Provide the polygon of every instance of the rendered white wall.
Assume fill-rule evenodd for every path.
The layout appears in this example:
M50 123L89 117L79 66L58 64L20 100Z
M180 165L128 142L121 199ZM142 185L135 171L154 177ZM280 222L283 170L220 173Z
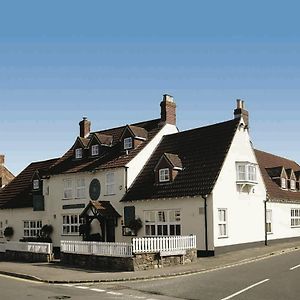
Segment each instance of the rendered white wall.
M248 132L241 127L236 133L220 174L214 189L213 194L214 243L214 247L219 247L244 243L260 241L264 240L264 205L263 201L267 198L264 185L258 166L257 167L257 178L258 184L256 184L253 191L249 193L245 192L240 192L237 187L236 180L236 161L247 161L253 163L257 163L250 141ZM223 208L227 209L228 219L228 238L218 238L218 208Z
M271 209L272 211L272 233L269 233L267 237L269 241L270 240L287 238L300 237L300 227L291 228L291 210L292 208L296 209L300 209L300 204L278 203L272 202L268 202L267 205L267 209Z

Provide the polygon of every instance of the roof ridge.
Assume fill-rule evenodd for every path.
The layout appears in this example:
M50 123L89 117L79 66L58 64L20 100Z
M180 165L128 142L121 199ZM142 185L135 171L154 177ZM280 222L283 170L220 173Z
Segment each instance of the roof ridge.
M271 155L275 157L289 161L294 163L300 166L297 162L297 161L287 158L286 157L277 155L272 153L257 149L253 149L256 151L261 152L266 154ZM278 167L280 167L279 165Z

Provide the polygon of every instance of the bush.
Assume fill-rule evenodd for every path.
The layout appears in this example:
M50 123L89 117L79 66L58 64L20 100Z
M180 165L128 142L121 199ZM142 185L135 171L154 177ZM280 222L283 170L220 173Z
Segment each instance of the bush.
M131 221L130 222L128 225L128 227L134 231L136 234L142 227L142 222L140 218L136 218L138 219L135 219Z
M8 237L12 237L14 233L14 231L12 227L6 227L4 231L4 236L10 238Z
M49 238L53 231L53 226L51 225L46 225L48 224L44 225L41 229L41 237L48 238Z

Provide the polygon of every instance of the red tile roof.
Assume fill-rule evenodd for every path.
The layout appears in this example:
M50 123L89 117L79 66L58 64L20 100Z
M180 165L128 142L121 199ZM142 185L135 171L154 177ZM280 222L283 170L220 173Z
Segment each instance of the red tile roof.
M265 152L259 150L255 150L256 157L260 168L265 185L271 201L296 202L300 201L300 191L293 192L295 191L284 190L279 187L271 178L269 174L271 169L278 170L282 167L286 169L292 169L297 172L300 171L300 166L294 161L278 156ZM277 175L280 173L277 171L276 174ZM280 166L280 168L277 167Z
M230 147L240 119L234 119L229 121L165 136L162 140L144 168L122 200L127 201L149 199L183 197L187 196L206 195L211 193L219 174L228 151ZM172 182L156 184L154 171L155 167L160 159L165 153L171 153L179 158L182 163L183 168Z
M31 191L32 187L32 177L36 170L40 170L42 171L48 169L51 165L57 161L57 159L50 159L50 160L35 162L32 163L28 166L17 176L7 185L0 191L0 209L7 208L15 208L32 207L33 203L32 195Z

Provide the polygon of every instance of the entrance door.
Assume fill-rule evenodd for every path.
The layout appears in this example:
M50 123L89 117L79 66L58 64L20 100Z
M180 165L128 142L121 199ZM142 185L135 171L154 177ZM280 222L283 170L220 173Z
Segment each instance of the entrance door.
M115 220L113 219L107 219L106 222L106 241L109 242L115 242Z

